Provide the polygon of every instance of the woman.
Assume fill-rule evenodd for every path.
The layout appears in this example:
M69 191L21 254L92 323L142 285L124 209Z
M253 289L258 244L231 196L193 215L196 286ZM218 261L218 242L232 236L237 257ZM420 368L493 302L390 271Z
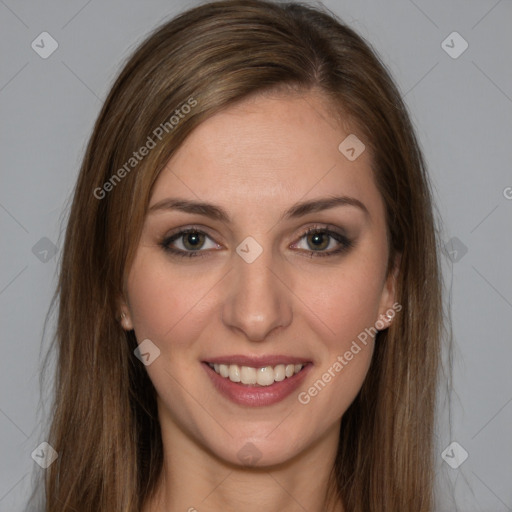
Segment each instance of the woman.
M367 44L334 16L309 6L252 0L226 0L195 7L157 29L130 58L113 87L98 118L81 167L66 234L59 285L57 397L49 441L59 456L46 472L46 511L64 511L290 510L364 512L425 512L433 510L433 470L432 441L442 313L437 244L429 184L423 160L402 100L389 75Z

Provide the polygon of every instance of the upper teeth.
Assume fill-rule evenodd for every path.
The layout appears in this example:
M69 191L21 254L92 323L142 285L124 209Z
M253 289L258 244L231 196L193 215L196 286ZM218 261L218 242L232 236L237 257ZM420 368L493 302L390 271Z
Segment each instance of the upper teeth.
M303 368L304 364L280 364L274 367L270 366L257 368L245 366L239 366L235 364L228 365L226 364L216 364L208 363L211 368L222 377L229 378L232 382L246 384L257 384L261 386L268 386L276 382L282 381L286 378L290 377L297 373Z

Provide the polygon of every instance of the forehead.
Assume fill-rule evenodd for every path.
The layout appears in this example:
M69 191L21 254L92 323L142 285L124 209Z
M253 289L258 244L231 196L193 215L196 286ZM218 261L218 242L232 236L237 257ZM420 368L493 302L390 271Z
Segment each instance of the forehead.
M363 202L369 202L382 209L382 201L374 183L370 152L366 149L354 160L349 160L339 147L348 136L357 137L357 130L352 131L349 123L336 121L334 107L319 95L310 93L253 96L225 109L206 120L194 130L170 160L156 181L150 203L154 204L170 196L177 196L218 203L227 208L238 208L249 214L255 209L284 207L296 201L331 194L353 196Z

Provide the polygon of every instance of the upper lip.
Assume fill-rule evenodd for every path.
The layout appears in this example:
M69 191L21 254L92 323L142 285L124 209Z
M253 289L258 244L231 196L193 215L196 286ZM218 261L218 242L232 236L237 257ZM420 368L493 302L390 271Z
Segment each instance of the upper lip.
M269 366L275 366L281 364L306 364L310 362L310 360L304 358L291 356L279 355L247 356L245 355L232 355L228 356L221 356L205 359L203 362L215 364L224 364L228 365L235 364L241 366L245 366L259 368Z

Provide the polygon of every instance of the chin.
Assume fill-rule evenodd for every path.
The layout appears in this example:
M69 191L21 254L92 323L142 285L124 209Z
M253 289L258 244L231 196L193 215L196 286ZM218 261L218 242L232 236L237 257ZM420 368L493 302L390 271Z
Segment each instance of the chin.
M289 432L285 432L286 435L275 436L271 439L265 436L257 437L256 436L231 438L227 444L222 446L210 446L209 449L215 456L231 465L252 468L265 468L285 464L300 455L307 448L303 446L299 446L299 442L290 436Z

